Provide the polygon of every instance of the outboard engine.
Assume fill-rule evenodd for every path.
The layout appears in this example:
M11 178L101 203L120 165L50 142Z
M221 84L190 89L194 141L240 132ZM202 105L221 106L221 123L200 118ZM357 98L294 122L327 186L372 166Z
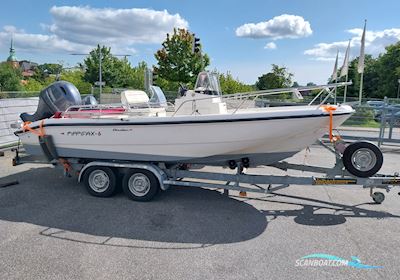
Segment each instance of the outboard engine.
M82 100L82 105L98 105L98 103L96 99L93 95L89 95L85 97Z
M24 122L28 121L32 122L52 117L56 112L60 112L65 111L68 107L81 104L81 97L79 92L77 88L71 83L64 81L59 81L50 85L41 91L39 96L39 100L38 107L35 113L31 115L26 113L21 113L20 117Z

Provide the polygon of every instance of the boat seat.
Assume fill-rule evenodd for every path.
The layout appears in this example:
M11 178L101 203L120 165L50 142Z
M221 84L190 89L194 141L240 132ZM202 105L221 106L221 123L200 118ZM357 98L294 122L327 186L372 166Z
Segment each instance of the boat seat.
M144 105L148 106L147 105L149 101L149 97L148 96L144 91L138 90L126 90L121 92L121 104L131 107L131 106Z

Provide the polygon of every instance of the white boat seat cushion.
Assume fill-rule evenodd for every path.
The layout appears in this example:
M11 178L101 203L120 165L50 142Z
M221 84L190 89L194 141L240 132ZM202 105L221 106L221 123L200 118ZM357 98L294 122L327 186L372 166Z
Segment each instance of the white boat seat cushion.
M149 98L147 94L143 91L137 90L126 90L122 92L121 93L121 103L125 105L144 104L148 103L149 102Z

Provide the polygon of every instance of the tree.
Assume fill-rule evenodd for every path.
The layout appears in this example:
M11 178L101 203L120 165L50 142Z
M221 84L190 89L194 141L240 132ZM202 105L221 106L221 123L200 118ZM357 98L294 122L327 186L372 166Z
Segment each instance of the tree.
M371 98L396 97L397 95L398 80L400 77L400 42L386 47L386 51L375 58L370 55L365 55L365 61L363 85L363 97ZM348 80L352 81L352 85L348 86L347 96L357 98L358 100L360 84L360 75L357 70L359 57L357 57L350 62L349 65ZM343 95L344 88L338 88L338 96ZM345 81L345 77L341 77L341 81Z
M13 68L10 64L6 63L1 63L0 66L0 91L18 91L22 89L21 83L22 77L21 71L18 69Z
M111 48L104 46L99 45L90 52L88 57L84 61L84 67L86 70L84 74L84 80L92 84L99 80L99 72L100 58L101 56L102 72L102 81L106 83L106 85L113 87L114 86L119 86L124 77L119 76L125 71L120 68L125 66L126 62L122 62L117 58L111 54Z
M231 73L227 72L226 74L221 73L219 74L219 78L221 89L221 91L225 94L229 94L243 92L248 92L254 90L252 86L244 84L237 79L234 79Z
M379 79L374 81L376 82L374 90L376 90L375 94L382 98L385 96L390 97L396 97L397 94L398 80L400 77L400 42L395 43L397 44L390 45L385 48L386 52L382 54L378 57L373 65L373 70L371 74L376 75Z
M272 64L272 68L271 72L261 75L263 76L258 77L258 82L257 80L256 85L257 89L261 90L279 88L287 88L291 86L292 84L292 80L293 74L288 72L288 69L285 67L280 67L276 64Z
M167 37L162 44L162 48L154 54L158 64L154 68L154 72L159 75L159 77L168 81L172 82L191 83L193 85L199 72L203 71L209 64L209 58L206 54L194 53L192 49L194 37L187 29L175 29L172 35L167 34Z
M73 84L74 84L81 94L87 94L91 93L91 89L92 85L84 80L83 78L85 73L81 70L66 71L64 70L61 74L61 80L67 81Z
M125 58L115 62L115 78L113 82L113 87L127 88L144 89L144 78L147 65L145 62L141 62L135 67L131 67L130 63Z
M128 87L136 89L140 89L144 90L144 82L145 72L147 68L147 66L146 62L142 61L143 62L139 62L137 66L130 69L127 77L126 78L126 83Z
M23 86L24 90L27 91L41 91L44 87L44 85L35 79L31 78L27 79L29 80L26 80L24 85Z
M366 55L365 58L364 76L363 93L363 97L378 97L377 89L379 77L377 72L377 60L370 55ZM359 94L360 82L360 75L358 72L358 57L349 62L348 81L352 81L352 85L349 85L347 91L347 97L353 97L358 99ZM344 92L344 87L338 87L338 96L343 96ZM341 77L339 81L344 82L346 77Z
M42 84L46 84L46 79L51 75L56 75L60 74L62 70L62 66L61 64L49 63L43 63L45 64L38 65L34 70L34 74L32 78Z
M300 86L297 81L294 81L292 85L292 87L296 88L300 87Z
M107 87L121 88L132 87L136 89L144 89L144 75L147 64L144 62L139 63L137 67L132 67L127 58L118 59L117 57L111 54L111 48L98 45L96 49L92 50L89 55L84 61L83 67L85 70L83 77L84 81L93 84L99 80L99 59L101 53L102 61L102 81L105 82Z

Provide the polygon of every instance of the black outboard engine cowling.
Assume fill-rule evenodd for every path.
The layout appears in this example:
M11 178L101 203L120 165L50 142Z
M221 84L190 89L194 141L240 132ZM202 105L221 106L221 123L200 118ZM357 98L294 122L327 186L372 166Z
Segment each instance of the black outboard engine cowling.
M35 113L31 115L26 113L21 113L20 117L24 122L28 121L32 122L52 117L56 112L60 112L65 111L68 107L81 104L81 97L79 92L77 88L71 83L64 81L59 81L50 85L41 91L39 96L39 100L38 107Z

